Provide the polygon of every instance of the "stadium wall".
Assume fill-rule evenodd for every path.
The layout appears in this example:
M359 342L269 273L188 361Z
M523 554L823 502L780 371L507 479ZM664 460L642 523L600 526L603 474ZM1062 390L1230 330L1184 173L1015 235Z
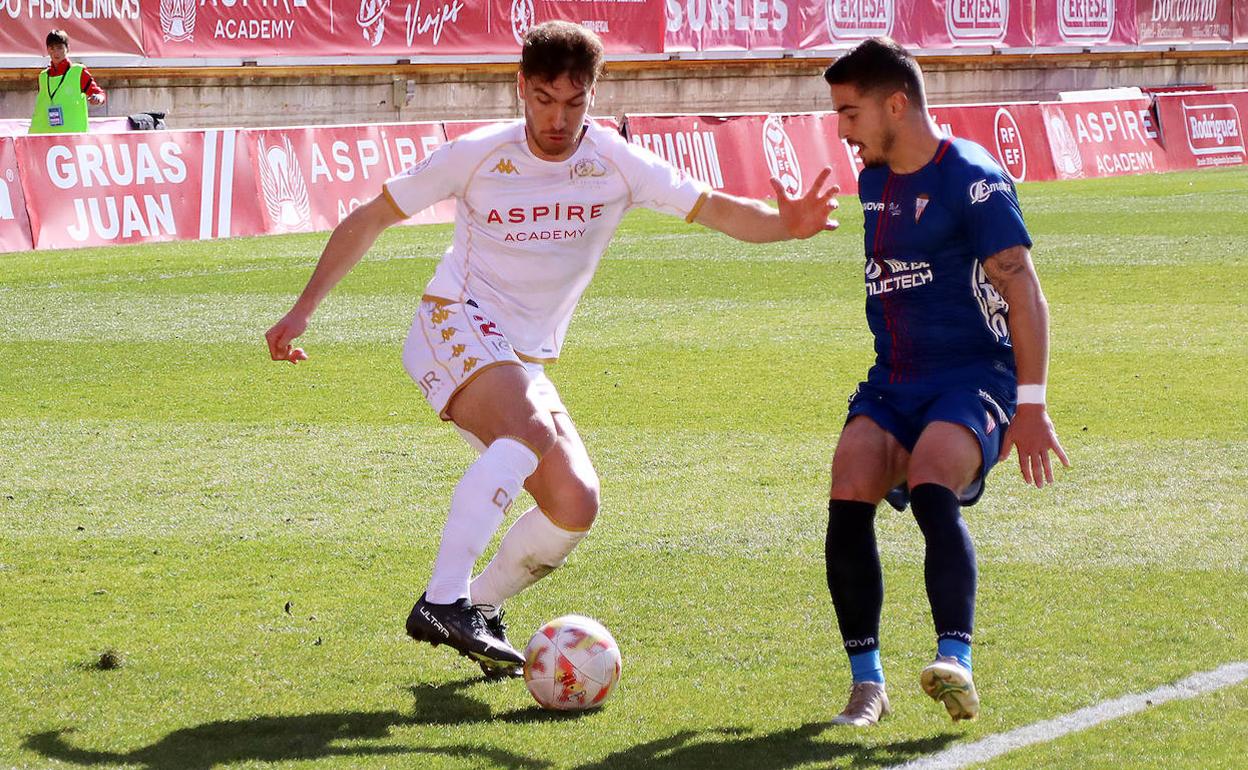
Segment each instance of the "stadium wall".
M167 111L170 128L246 127L510 117L519 114L514 85L514 63L485 64L391 65L154 68L150 69L91 67L110 96L106 107L92 110L93 116L118 116L154 110ZM1219 88L1239 88L1248 83L1248 50L1171 51L1049 54L939 55L921 57L932 104L1055 99L1059 92L1122 86L1158 87L1201 84ZM633 112L777 112L827 109L827 92L819 75L829 58L613 61L597 93L597 112L618 115ZM33 109L36 81L32 70L0 70L0 117L28 117Z

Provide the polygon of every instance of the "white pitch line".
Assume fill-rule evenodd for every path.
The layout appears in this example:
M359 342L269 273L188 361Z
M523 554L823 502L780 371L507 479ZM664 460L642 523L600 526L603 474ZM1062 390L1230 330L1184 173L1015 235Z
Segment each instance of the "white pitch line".
M1104 722L1133 714L1168 701L1189 699L1237 684L1248 679L1248 660L1226 664L1214 670L1196 673L1170 685L1164 685L1148 692L1124 696L1087 707L1065 715L1018 728L963 745L958 745L934 754L894 766L895 770L950 770L984 762L1019 748L1052 741L1068 734L1084 730Z

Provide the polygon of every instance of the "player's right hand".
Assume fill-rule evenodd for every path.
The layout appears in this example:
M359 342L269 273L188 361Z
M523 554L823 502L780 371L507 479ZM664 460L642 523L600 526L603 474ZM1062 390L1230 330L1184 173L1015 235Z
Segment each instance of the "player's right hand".
M288 361L294 364L307 359L307 355L302 348L292 348L291 342L305 332L309 319L307 315L292 310L267 331L265 335L272 360L277 361Z

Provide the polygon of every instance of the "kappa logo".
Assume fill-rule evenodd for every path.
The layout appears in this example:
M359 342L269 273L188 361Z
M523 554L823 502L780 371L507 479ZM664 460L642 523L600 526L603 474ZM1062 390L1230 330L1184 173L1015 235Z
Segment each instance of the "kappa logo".
M1246 154L1241 121L1237 108L1234 104L1189 105L1185 101L1182 105L1188 144L1192 153L1196 156L1232 153L1242 155Z
M512 0L510 11L510 20L513 36L517 43L522 45L524 37L535 22L535 14L532 0Z
M1105 42L1111 38L1114 30L1116 3L1111 0L1066 0L1056 4L1060 37L1067 42Z
M379 45L385 33L385 13L390 4L391 0L360 0L360 5L356 20L362 31L363 38L373 47Z
M490 171L493 173L498 173L506 175L518 174L520 173L510 158L500 158L498 162Z
M896 0L825 0L825 18L828 31L832 40L860 40L875 36L890 36L894 25Z
M283 135L281 144L267 145L262 137L257 144L258 162L263 193L269 218L280 231L297 231L310 227L311 221L309 196L301 168L297 162L289 137Z
M946 28L953 40L990 41L1000 42L1004 40L1009 20L1010 0L947 0L945 7Z
M1056 169L1064 178L1068 178L1081 176L1083 169L1083 163L1078 144L1067 120L1061 114L1052 114L1047 117L1048 131L1048 138Z
M1002 181L990 183L985 179L981 179L972 183L968 189L969 198L972 205L976 205L987 201L994 192L999 192L1008 193L1012 192L1012 185L1006 181Z
M164 39L168 41L181 42L193 40L196 23L197 6L195 0L161 0L159 10L160 21Z
M764 155L771 175L778 179L789 196L798 195L802 187L802 177L795 150L779 116L770 114L764 125L762 135Z

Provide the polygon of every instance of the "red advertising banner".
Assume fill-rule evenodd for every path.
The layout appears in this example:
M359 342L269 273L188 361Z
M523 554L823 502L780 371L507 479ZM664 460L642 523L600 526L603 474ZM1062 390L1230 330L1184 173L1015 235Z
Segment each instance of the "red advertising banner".
M1245 141L1245 121L1248 117L1248 90L1222 92L1207 92L1158 96L1156 103L1156 109L1163 132L1163 138L1171 169L1191 169L1245 164L1248 160L1248 148Z
M666 52L695 51L740 51L781 50L794 47L788 42L798 37L796 30L804 20L796 13L803 0L736 0L730 3L723 0L665 0Z
M765 115L717 116L626 115L625 126L629 141L647 148L677 167L716 190L757 198L774 197L768 181L772 175L780 179L790 193L806 189L824 166L833 167L833 181L840 185L844 194L856 194L857 168L849 148L837 138L835 114L830 113L799 115Z
M933 118L947 134L971 140L988 149L1016 182L1054 180L1056 175L1049 146L1046 140L1044 117L1038 103L1023 104L944 106L929 107L929 111Z
M1113 176L1139 173L1162 172L1170 169L1165 149L1160 142L1160 131L1147 99L1081 103L1045 103L1041 105L1056 176L1060 179Z
M144 40L150 57L247 57L353 55L363 56L488 55L518 55L523 34L535 24L554 19L572 20L598 31L610 53L658 53L663 51L663 34L658 22L662 0L414 0L261 0L249 3L245 0L143 0Z
M1032 46L1034 38L1033 12L1035 0L905 0L894 27L894 35L907 46L924 49L940 49L970 46L991 46L999 48Z
M1139 30L1139 43L1228 42L1233 41L1233 29L1234 13L1233 0L1137 0L1137 22Z
M28 251L32 248L30 230L20 177L18 170L14 139L0 136L0 252Z
M379 195L384 181L422 160L446 139L440 123L419 123L252 130L242 131L241 140L246 146L254 188L251 193L264 213L260 232L275 233L331 230L356 207ZM453 205L441 204L418 213L406 224L420 224L451 221L454 213Z
M1042 47L1055 46L1090 46L1095 44L1135 46L1139 39L1136 10L1136 0L1035 0L1035 44Z
M137 132L107 135L51 135L26 137L17 142L17 153L35 248L53 248L220 237L261 232L261 213L246 196L252 185L236 146L239 131L233 130L185 132Z
M1234 34L1233 37L1236 42L1248 42L1248 0L1233 0L1234 9L1233 30Z
M0 56L46 56L46 34L53 29L63 29L68 33L71 43L71 57L86 54L116 54L143 55L140 15L140 0L0 0Z

